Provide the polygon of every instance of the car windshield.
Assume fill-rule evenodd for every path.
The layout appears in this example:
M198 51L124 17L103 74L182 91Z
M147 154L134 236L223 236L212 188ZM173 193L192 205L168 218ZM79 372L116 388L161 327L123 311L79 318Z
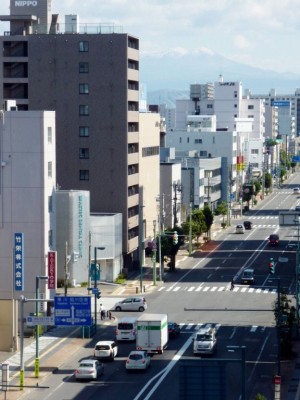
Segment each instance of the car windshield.
M196 340L199 341L201 341L212 340L212 336L209 334L197 334L196 336Z
M109 350L110 347L107 345L96 345L96 350Z
M119 323L118 325L118 329L123 330L132 330L133 328L133 324L131 323Z
M93 363L89 363L85 362L86 363L80 363L80 365L78 366L83 367L87 367L88 368L93 367Z
M131 354L129 357L130 360L134 360L135 361L143 359L143 356L140 354Z
M252 277L253 273L250 271L245 271L244 273L244 277L248 278Z

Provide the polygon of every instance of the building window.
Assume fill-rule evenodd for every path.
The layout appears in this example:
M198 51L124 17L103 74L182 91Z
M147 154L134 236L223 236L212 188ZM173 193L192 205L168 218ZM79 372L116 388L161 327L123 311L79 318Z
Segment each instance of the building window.
M52 127L48 127L48 143L51 144L52 144Z
M48 232L48 246L50 249L53 245L53 232L54 231L50 230Z
M187 143L189 143L189 137L187 137Z
M158 146L154 146L152 147L148 147L142 148L142 157L146 157L150 156L159 155L159 148Z
M237 108L237 104L234 104L234 108Z
M80 105L79 108L79 112L80 116L88 116L89 114L89 109L87 105Z
M211 104L207 104L207 109L212 109L213 107L213 105Z
M79 73L88 73L89 71L89 63L87 62L80 62L79 65Z
M82 52L88 52L89 50L89 43L86 41L80 41L79 44L79 51Z
M195 144L202 144L202 139L195 139Z
M89 179L89 170L80 170L79 173L79 179L82 181L88 181Z
M48 196L48 211L50 214L53 210L53 200L52 196Z
M255 154L258 155L259 154L259 150L257 149L251 149L251 154Z
M79 93L82 94L88 94L89 92L89 85L86 83L83 83L79 84Z
M248 105L248 110L253 110L254 109L254 105Z
M87 148L80 148L79 151L79 158L82 159L89 159L89 149Z
M52 162L50 162L52 161L48 162L48 178L52 178Z
M82 137L89 137L89 127L85 126L80 126L79 129L79 136Z

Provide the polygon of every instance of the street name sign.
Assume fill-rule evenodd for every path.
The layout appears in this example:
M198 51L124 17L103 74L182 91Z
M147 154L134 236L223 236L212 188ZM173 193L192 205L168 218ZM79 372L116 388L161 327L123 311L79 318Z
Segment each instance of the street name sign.
M91 308L91 296L55 296L54 300L54 318L56 326L88 326L92 325Z
M36 326L40 325L45 326L53 326L54 324L54 317L52 316L27 316L26 318L26 322L27 326Z

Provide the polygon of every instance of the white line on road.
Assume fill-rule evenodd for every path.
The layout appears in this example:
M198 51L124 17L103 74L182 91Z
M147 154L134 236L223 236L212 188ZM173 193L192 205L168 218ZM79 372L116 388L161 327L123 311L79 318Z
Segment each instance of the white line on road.
M135 400L136 400L140 399L143 394L148 388L150 386L152 386L151 390L150 391L146 397L142 397L143 399L144 400L148 400L156 390L161 383L172 369L174 368L176 364L187 349L191 344L192 342L192 336L188 338L188 339L178 352L169 363L164 370L163 370L151 379L137 395L134 399ZM158 378L160 375L160 378L154 386L153 387L152 385L154 380Z

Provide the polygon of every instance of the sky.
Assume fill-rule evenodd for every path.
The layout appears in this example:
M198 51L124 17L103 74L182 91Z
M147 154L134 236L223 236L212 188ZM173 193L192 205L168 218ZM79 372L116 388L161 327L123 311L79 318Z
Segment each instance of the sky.
M188 55L196 52L221 55L231 60L251 66L278 72L287 72L300 73L300 54L299 50L300 34L300 13L299 0L159 0L62 0L52 0L52 13L59 13L63 23L65 14L79 14L80 23L112 23L123 27L123 32L136 36L140 39L140 54L158 56L169 52ZM0 15L9 14L9 0L0 0ZM3 34L4 24L0 22L0 33Z

